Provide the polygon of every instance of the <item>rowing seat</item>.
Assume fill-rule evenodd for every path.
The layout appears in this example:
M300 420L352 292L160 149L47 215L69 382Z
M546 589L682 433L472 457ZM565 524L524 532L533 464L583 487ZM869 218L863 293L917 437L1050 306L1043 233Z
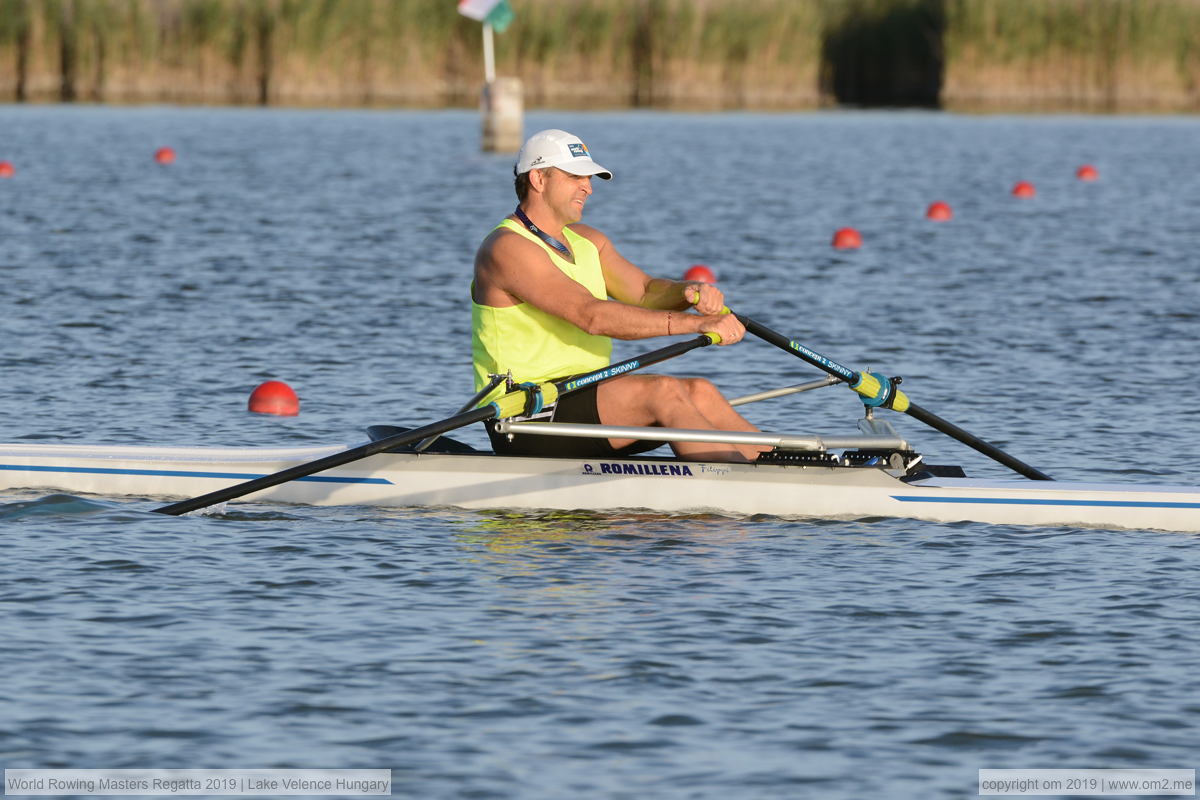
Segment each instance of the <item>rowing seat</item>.
M456 453L461 454L482 452L467 444L445 436L439 436L435 442L423 452L434 453ZM371 441L376 441L413 430L412 428L387 425L375 425L367 427L367 432ZM388 449L383 452L413 452L417 442L407 444Z

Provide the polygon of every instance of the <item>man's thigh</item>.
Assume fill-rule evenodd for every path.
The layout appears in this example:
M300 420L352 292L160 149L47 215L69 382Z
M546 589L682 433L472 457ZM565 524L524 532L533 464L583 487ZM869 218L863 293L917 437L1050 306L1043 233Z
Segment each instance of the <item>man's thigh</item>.
M663 403L672 403L672 395L679 393L679 386L682 382L677 379L659 375L626 375L600 383L597 388L597 407L601 422L610 425L636 425L641 426L661 424Z

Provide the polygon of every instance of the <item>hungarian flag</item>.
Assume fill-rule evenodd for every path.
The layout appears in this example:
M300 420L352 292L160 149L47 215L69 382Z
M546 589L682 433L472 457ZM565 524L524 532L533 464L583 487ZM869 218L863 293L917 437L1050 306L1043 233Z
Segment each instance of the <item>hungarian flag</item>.
M458 0L458 10L461 14L489 25L498 33L503 33L515 17L508 0Z

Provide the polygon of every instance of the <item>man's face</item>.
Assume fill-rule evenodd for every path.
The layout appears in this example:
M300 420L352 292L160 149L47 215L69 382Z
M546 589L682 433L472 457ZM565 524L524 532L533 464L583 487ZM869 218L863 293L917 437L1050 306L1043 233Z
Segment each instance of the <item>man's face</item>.
M577 176L556 168L549 168L542 171L544 182L543 195L547 204L564 220L564 224L580 221L588 196L592 193L591 176Z

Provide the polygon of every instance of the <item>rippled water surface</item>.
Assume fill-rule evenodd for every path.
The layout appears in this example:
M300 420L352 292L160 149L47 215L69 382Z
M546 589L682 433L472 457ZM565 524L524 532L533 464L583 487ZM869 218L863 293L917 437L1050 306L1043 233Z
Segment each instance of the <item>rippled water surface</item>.
M973 798L979 768L1195 768L1200 723L1198 538L1187 534L866 520L841 522L592 512L531 514L229 504L220 515L162 518L151 499L77 497L30 490L0 494L0 635L6 656L0 692L0 764L7 767L391 767L398 797ZM848 365L901 375L915 401L1059 478L1200 484L1200 417L1194 400L1200 339L1200 175L1193 168L1200 121L1186 118L962 117L926 114L711 115L534 113L526 125L577 131L617 179L597 186L586 218L610 234L626 256L657 274L675 276L695 262L714 268L731 306ZM421 424L450 415L470 394L468 280L473 247L512 206L511 157L480 154L476 114L0 107L0 155L17 169L0 189L0 440L245 445L360 441L367 424ZM732 395L794 383L817 373L760 341L684 355L662 370L709 375ZM851 433L860 410L843 388L747 406L764 429ZM890 418L923 452L980 476L1004 476L1004 468L908 419ZM294 419L246 414L247 393L267 377L290 382L304 407ZM863 232L861 251L834 252L828 240L843 225ZM938 225L922 217L934 199L952 204L955 220ZM179 155L169 168L153 164L153 150L169 144ZM1036 183L1036 198L1011 197L1017 179ZM1074 179L1080 163L1099 167L1095 184ZM620 343L628 356L660 343ZM482 447L481 429L456 436Z

